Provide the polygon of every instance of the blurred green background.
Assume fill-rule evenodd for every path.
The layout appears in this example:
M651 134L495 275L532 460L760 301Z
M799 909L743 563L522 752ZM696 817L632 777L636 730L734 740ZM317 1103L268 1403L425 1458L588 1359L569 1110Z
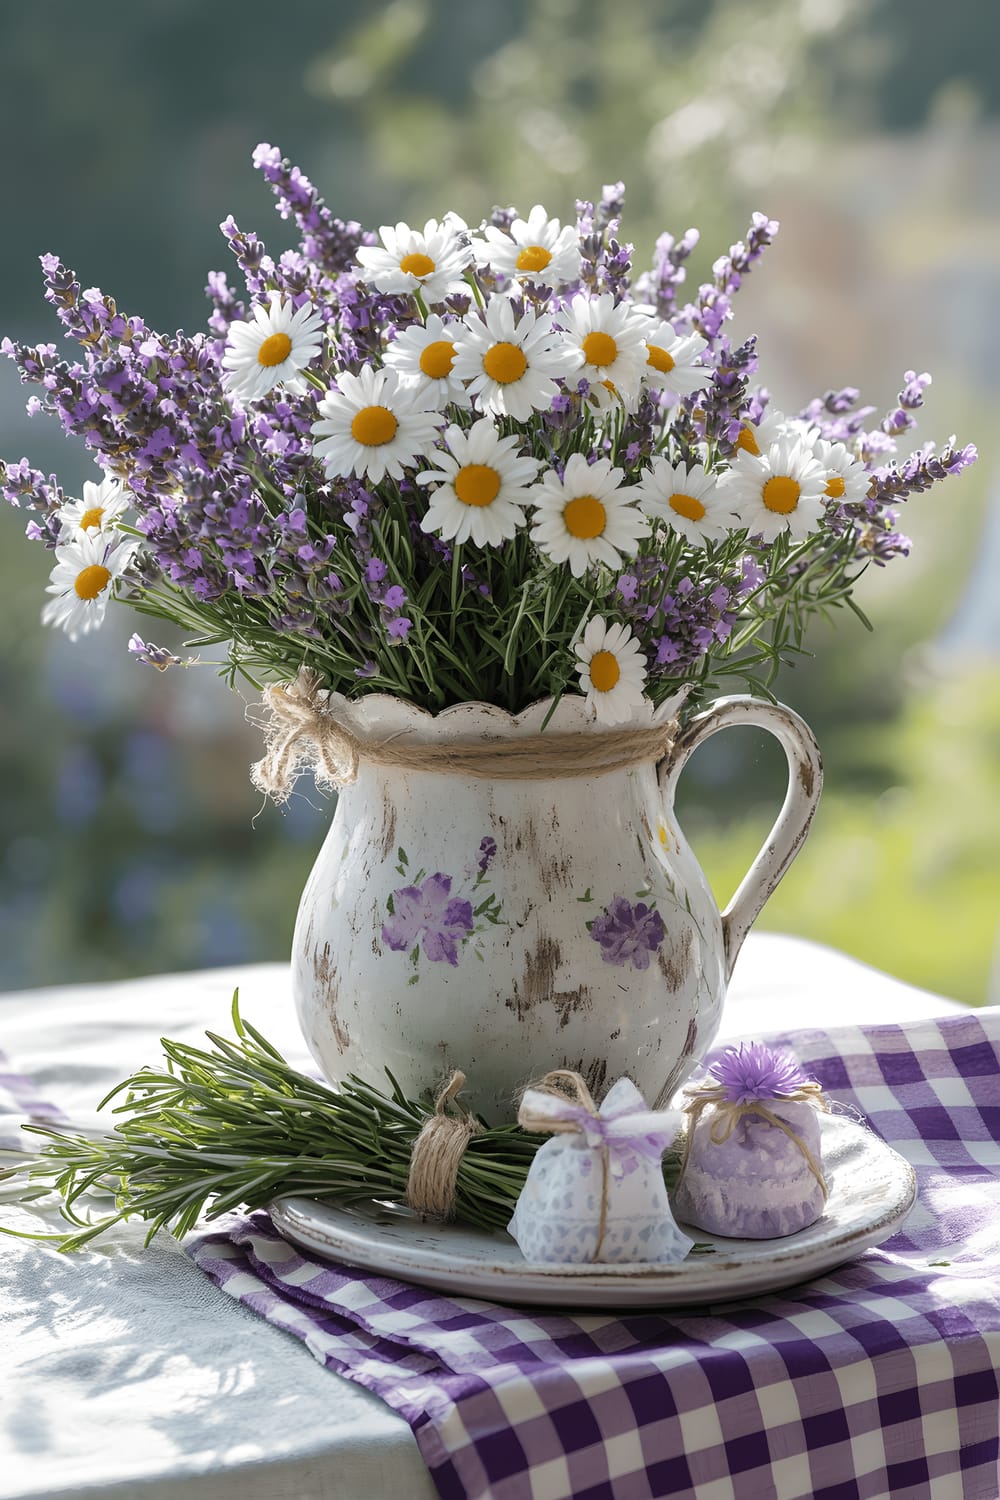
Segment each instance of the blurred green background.
M966 475L908 503L900 526L915 538L913 557L865 577L857 596L877 626L869 636L850 615L815 630L812 657L787 670L778 692L813 724L827 760L827 789L812 837L760 924L827 942L915 983L974 1003L1000 1000L997 940L1000 915L1000 501L996 500L1000 285L1000 11L973 0L769 0L535 0L488 6L461 0L343 0L334 8L296 0L206 6L193 0L104 1L94 8L53 0L0 12L5 208L0 248L0 332L36 342L61 337L41 294L36 255L49 250L156 327L203 326L206 271L231 266L216 226L229 211L277 252L293 242L249 160L258 140L276 144L304 169L342 218L420 222L452 207L476 223L497 202L572 218L574 200L624 178L628 232L641 270L659 230L703 229L690 276L696 286L758 208L783 221L779 241L739 297L736 334L760 333L763 379L787 412L826 388L855 383L880 411L892 404L904 368L929 369L936 378L917 439L976 441L982 461ZM330 814L315 793L295 796L285 812L261 806L244 771L258 746L240 703L206 667L161 676L126 657L133 618L118 610L101 633L73 646L38 625L50 557L22 539L23 514L0 513L0 988L286 957L297 899ZM722 900L733 890L767 829L784 779L776 750L750 730L715 738L684 773L682 819ZM29 422L13 368L0 366L0 453L57 473L74 494L92 463L42 419Z

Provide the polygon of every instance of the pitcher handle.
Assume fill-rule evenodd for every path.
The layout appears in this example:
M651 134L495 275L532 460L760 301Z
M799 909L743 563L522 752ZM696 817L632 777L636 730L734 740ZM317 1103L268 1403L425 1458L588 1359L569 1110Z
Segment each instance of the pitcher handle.
M731 976L735 961L746 935L803 844L817 806L823 783L822 760L817 742L804 720L787 706L744 695L721 698L690 720L679 734L670 753L661 764L659 774L661 793L667 806L672 809L678 776L695 748L720 730L739 725L754 725L771 733L783 747L788 767L788 785L783 805L764 844L722 915L727 980Z

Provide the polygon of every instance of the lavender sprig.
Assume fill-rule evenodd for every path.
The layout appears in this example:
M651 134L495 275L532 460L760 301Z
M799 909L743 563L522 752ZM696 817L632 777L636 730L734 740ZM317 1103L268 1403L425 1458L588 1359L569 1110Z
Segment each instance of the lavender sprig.
M377 236L365 232L359 223L335 218L308 178L273 146L262 142L253 152L253 164L262 174L274 193L279 214L284 219L293 217L302 235L301 252L306 261L322 266L329 275L336 276L351 269L358 247L375 243Z
M758 368L757 339L754 335L734 350L727 339L721 339L716 350L711 383L698 398L702 431L714 459L729 459L734 451L748 403L749 376Z
M686 279L687 273L685 263L699 242L700 234L696 228L688 228L678 241L669 231L661 234L655 242L653 269L642 274L636 282L637 297L653 306L659 317L668 320L674 316L678 291Z
M732 301L746 276L760 259L764 251L773 241L779 230L779 222L755 211L745 241L739 241L732 245L727 254L718 258L713 265L713 280L700 286L697 303L688 305L681 315L684 322L699 332L713 348L724 324L732 315Z
M956 449L953 436L939 453L932 443L925 444L900 465L892 463L875 468L873 476L873 500L880 506L894 501L905 500L912 494L926 492L935 482L959 474L976 461L978 454L976 446L972 442Z

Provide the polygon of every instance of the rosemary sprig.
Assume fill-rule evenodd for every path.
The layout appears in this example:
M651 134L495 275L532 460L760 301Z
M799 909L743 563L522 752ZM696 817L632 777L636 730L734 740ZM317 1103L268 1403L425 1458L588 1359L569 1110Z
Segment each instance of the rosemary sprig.
M212 1219L234 1208L256 1209L284 1193L333 1198L343 1205L382 1199L404 1201L411 1146L434 1108L432 1098L407 1099L390 1073L388 1093L352 1075L334 1089L298 1071L240 1014L237 991L232 1001L233 1039L207 1033L207 1049L164 1039L165 1068L144 1068L115 1087L99 1107L114 1103L115 1126L102 1136L84 1135L52 1125L24 1127L47 1138L39 1158L16 1169L28 1176L24 1197L37 1198L39 1187L60 1194L62 1216L75 1228L66 1233L22 1235L50 1241L65 1251L77 1250L121 1221L138 1217L148 1223L147 1244L161 1227L182 1238L201 1218ZM491 1231L506 1227L534 1155L544 1139L514 1125L492 1126L481 1120L483 1130L470 1139L457 1173L456 1218ZM95 1219L88 1212L88 1200L100 1193L113 1196L115 1211ZM665 1161L665 1175L676 1171L676 1158Z

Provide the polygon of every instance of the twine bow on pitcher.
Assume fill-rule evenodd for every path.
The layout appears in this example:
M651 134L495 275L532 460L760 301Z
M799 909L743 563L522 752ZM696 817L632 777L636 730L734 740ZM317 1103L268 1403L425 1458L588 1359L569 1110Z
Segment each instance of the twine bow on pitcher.
M303 667L292 681L264 688L260 719L248 710L248 717L264 731L266 753L253 765L251 773L254 785L278 803L286 801L298 775L305 770L311 770L320 789L331 791L349 783L356 778L360 746L356 737L323 709L329 694L321 688L319 675Z
M636 1156L659 1163L663 1153L676 1137L679 1117L676 1111L653 1111L628 1104L607 1110L607 1100L599 1111L580 1073L565 1069L550 1072L524 1092L518 1114L518 1123L527 1131L557 1134L579 1134L587 1146L599 1150L602 1174L600 1211L596 1244L591 1260L599 1261L607 1227L610 1179L622 1177L631 1171Z
M546 780L554 778L593 776L662 758L669 754L679 728L675 719L641 727L595 733L551 731L510 736L502 732L466 740L418 741L402 729L381 739L357 736L330 709L330 693L321 687L318 675L303 667L293 681L266 687L260 707L247 715L265 734L265 754L252 768L253 784L277 803L286 801L299 774L311 769L321 790L334 790L355 781L361 761L422 772L455 773L483 780Z

